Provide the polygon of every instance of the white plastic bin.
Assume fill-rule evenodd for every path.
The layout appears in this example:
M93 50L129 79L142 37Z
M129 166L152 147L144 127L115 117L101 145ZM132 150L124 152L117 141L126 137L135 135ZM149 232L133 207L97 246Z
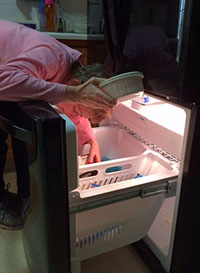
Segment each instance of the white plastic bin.
M176 164L164 158L157 153L149 149L143 144L130 135L125 130L115 127L104 126L106 127L99 127L94 129L95 135L98 141L102 158L108 158L110 160L88 165L79 166L79 184L78 188L80 191L123 181L140 177L143 177L156 174L166 174L177 168ZM86 155L89 151L87 146L82 148L78 151Z
M99 144L100 148L101 155L102 157L106 157L112 159L116 159L125 157L134 156L138 155L145 151L146 149L142 143L140 143L135 139L131 136L127 134L125 130L119 128L114 126L101 126L103 127L99 127L93 128L94 132ZM79 145L78 151L79 155L83 154L87 154L89 151L89 145L85 145L83 146Z

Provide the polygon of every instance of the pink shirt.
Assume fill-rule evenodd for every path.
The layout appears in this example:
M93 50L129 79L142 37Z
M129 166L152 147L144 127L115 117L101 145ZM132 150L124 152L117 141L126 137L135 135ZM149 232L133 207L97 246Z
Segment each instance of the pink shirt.
M55 39L45 34L18 24L2 20L0 20L0 100L14 101L31 100L43 100L53 104L57 103L63 99L66 89L66 83L69 78L69 70L72 62L79 59L82 54L78 51L73 49L59 42Z
M66 89L66 83L69 79L69 70L72 63L80 58L81 53L59 42L55 39L45 34L18 24L2 20L0 20L0 101L44 100L52 104L56 104L63 100ZM93 132L87 119L78 116L74 108L71 107L64 104L63 112L74 122L77 128L77 133L82 144L87 143L88 140L93 137Z
M77 131L78 136L81 144L87 144L90 139L94 138L94 134L90 124L89 120L83 117L80 117L79 112L79 110L75 104L59 103L56 106L60 109L62 113L69 117L71 121L75 124Z

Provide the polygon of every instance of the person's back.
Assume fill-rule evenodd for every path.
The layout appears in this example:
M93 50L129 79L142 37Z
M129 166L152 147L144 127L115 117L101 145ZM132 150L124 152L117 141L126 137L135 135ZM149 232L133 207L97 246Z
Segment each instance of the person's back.
M61 56L64 60L64 57L77 54L77 52L69 47L59 42L55 39L50 36L38 31L24 26L19 24L3 20L0 20L0 49L1 47L0 54L0 64L1 64L21 55L26 53L31 52L38 48L48 48L52 50L54 49L55 55L60 58ZM64 52L68 51L67 54Z
M22 100L26 100L27 96L30 99L38 99L45 100L52 103L57 103L65 93L66 86L65 85L69 77L69 71L72 63L80 58L81 53L59 42L55 39L45 34L22 25L6 21L0 20L0 71L0 100L16 101Z

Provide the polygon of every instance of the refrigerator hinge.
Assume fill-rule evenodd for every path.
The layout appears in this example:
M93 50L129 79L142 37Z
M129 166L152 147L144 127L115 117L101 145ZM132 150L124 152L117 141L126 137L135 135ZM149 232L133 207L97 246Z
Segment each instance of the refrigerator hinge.
M140 193L140 197L143 198L144 198L156 195L157 194L165 193L166 194L166 198L168 198L176 195L176 192L177 178L173 178L173 179L168 180L164 188L162 184L157 186L153 186L142 189L141 189Z
M114 120L112 124L114 126L116 126L120 128L120 129L124 129L126 132L127 133L133 137L137 140L146 145L152 149L157 152L164 157L171 161L173 161L179 164L180 164L180 160L167 152L161 148L157 146L158 145L152 143L146 139L136 133L132 131L127 127L121 124L118 120Z

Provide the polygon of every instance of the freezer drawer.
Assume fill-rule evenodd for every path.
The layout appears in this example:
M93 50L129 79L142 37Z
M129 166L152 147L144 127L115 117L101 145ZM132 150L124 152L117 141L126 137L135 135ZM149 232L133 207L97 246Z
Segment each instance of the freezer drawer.
M70 193L70 212L74 217L74 223L75 234L74 241L76 257L82 260L131 243L137 241L145 236L157 214L163 202L166 197L175 194L176 180L178 174L179 164L164 157L128 134L122 129L111 126L94 128L95 135L99 143L102 157L110 158L108 161L88 165L78 166L79 182L77 188ZM88 152L88 147L79 147L79 153L84 154Z

